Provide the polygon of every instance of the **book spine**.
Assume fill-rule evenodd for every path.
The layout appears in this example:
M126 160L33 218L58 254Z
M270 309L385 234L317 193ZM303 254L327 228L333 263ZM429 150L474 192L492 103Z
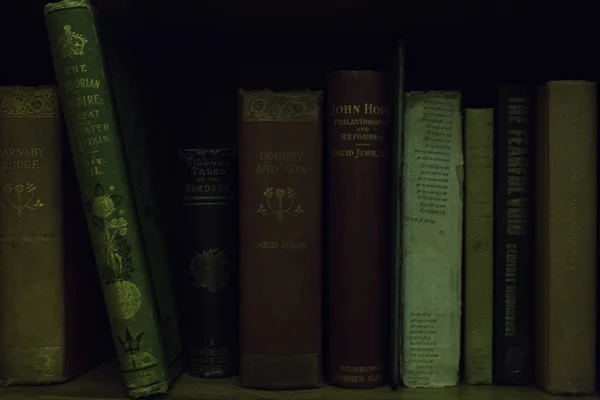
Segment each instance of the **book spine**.
M403 311L403 356L402 373L403 383L408 387L440 387L458 385L461 333L461 285L463 214L463 165L461 96L460 92L411 92L406 94L404 146L403 196L402 303Z
M59 91L82 198L86 211L86 218L100 276L120 367L128 395L135 398L157 393L164 393L168 390L169 374L161 337L162 333L156 322L158 318L134 200L129 181L118 125L91 6L87 0L66 0L58 3L49 3L45 9L45 18Z
M465 266L464 276L465 344L465 383L470 384L492 384L493 278L493 133L494 129L493 120L494 110L490 108L484 109L466 108L465 113L465 240L464 244Z
M5 386L64 382L86 371L112 354L105 308L101 293L71 157L65 157L67 141L61 122L56 87L48 85L35 87L0 87L0 229L0 306L0 326L4 326L0 341L0 383Z
M306 92L239 91L239 158L240 262L241 386L268 389L314 388L321 384L321 353L322 205L322 92Z
M493 383L500 385L525 385L531 383L532 373L532 273L533 267L531 250L532 246L531 209L531 171L533 134L532 129L532 93L530 88L518 86L501 86L499 90L495 121L496 127L494 149L495 153L494 268Z
M148 99L153 95L143 86L137 70L138 64L119 40L108 33L101 38L108 48L104 52L113 96L126 158L129 179L134 197L145 252L152 284L164 348L169 368L169 382L173 381L182 371L184 362L181 340L179 318L174 298L175 285L171 258L167 248L167 239L164 233L166 224L161 223L161 218L166 210L161 209L157 192L158 186L162 183L157 180L159 164L154 156L152 145L157 121L153 116Z
M387 286L389 254L389 173L392 155L392 103L391 80L387 74L373 71L345 71L331 73L328 80L329 96L327 107L328 117L327 123L329 174L328 212L329 238L329 336L328 340L329 360L328 380L331 384L351 388L369 388L381 385L387 373L386 367Z
M401 385L400 371L402 362L402 315L400 295L401 291L402 234L402 189L403 141L405 81L404 64L405 60L404 45L402 41L398 47L395 77L394 108L393 112L394 118L393 143L392 180L391 184L392 192L391 218L392 224L392 239L390 248L391 252L392 267L390 283L390 299L391 303L390 310L391 322L390 353L390 381L393 391Z
M236 192L237 156L232 148L204 148L200 149L179 149L178 154L179 158L178 169L180 205L179 224L180 266L185 299L184 306L187 325L187 345L189 371L191 375L208 378L232 376L238 374L238 292L238 243L237 238L238 226Z
M595 391L597 333L596 321L597 317L596 288L598 235L597 230L597 176L598 133L597 118L597 96L596 81L552 81L540 87L537 97L538 128L535 177L536 191L536 266L535 353L536 383L549 393L564 395L585 395Z
M0 87L0 186L2 190L0 198L0 254L2 261L0 272L0 322L4 332L0 337L0 381L5 385L38 384L66 381L64 336L60 334L65 329L64 312L63 246L62 201L62 146L57 94L54 87ZM26 267L27 274L20 273Z

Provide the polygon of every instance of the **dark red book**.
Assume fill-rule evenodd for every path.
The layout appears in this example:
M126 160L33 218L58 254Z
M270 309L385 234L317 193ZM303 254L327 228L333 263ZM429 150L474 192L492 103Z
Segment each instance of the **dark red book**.
M369 388L381 385L386 375L387 345L387 285L388 272L391 267L389 256L390 197L391 193L389 184L392 154L392 78L383 73L371 71L343 71L330 74L327 110L328 159L329 163L328 192L329 294L328 383L350 388Z
M241 385L248 388L279 389L310 388L319 386L321 381L321 355L322 195L322 145L321 92L301 92L239 91L239 133L240 293L240 313Z

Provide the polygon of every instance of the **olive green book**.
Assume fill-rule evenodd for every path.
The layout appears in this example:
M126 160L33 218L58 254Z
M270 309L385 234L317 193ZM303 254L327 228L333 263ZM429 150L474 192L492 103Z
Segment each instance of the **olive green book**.
M111 88L92 8L88 0L64 0L45 6L46 25L59 91L59 97L65 118L80 189L86 211L86 219L98 267L122 376L129 396L135 398L167 391L170 383L177 374L173 370L180 367L165 350L163 332L164 328L157 302L138 214Z

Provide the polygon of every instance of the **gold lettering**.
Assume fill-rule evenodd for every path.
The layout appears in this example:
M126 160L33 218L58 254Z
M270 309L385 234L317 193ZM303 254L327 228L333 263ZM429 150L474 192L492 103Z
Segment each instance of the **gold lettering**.
M275 174L279 171L279 167L276 165L269 164L266 164L262 165L258 165L256 170L255 173L258 174Z
M70 75L76 74L78 73L87 72L87 65L83 64L78 64L80 65L75 65L67 66L64 70L65 74Z
M32 148L18 147L14 148L10 147L8 148L0 148L0 157L38 157L38 158L42 157L45 149L43 148Z
M353 375L355 376L350 376L342 375L340 378L341 381L351 383L360 383L365 381L365 377L363 376L359 376Z
M334 159L340 157L345 157L353 159L367 158L376 159L382 158L386 155L379 147L383 145L377 142L383 142L384 136L384 129L389 125L391 114L391 107L367 102L360 105L349 104L331 104L330 117L333 117L332 122L334 127L339 127L342 132L338 131L334 132L331 155Z
M379 152L377 150L373 149L366 149L358 148L357 147L355 155L356 154L354 158L368 157L375 158L379 158L380 156Z
M365 103L364 106L364 114L370 115L374 115L387 117L391 116L391 111L390 107L382 106L369 103Z
M357 366L355 366L345 365L341 365L340 368L340 372L361 373L381 372L382 366L380 365Z
M334 126L345 126L352 127L356 126L369 127L377 127L381 126L385 127L389 124L389 120L367 119L362 118L358 119L352 119L338 118L334 120Z
M330 116L339 115L343 115L358 114L361 112L360 107L359 105L353 105L349 104L343 105L332 104L331 113L330 111Z
M226 175L227 171L225 168L192 168L191 171L194 176L199 176L203 177L210 176L215 176Z
M294 250L303 249L307 249L307 244L304 242L281 242L281 248L284 249Z
M260 161L272 161L295 162L301 162L304 155L304 152L260 152Z
M183 169L185 179L180 187L180 194L184 203L188 205L198 206L205 205L227 204L231 203L233 188L231 165L233 165L233 153L232 149L213 149L179 149L178 153L180 158L179 167Z
M0 170L20 170L22 169L27 170L35 170L39 169L39 160L11 160L7 161L3 159L0 163Z
M253 242L252 245L254 248L265 249L275 249L279 248L279 242L275 241L259 241L257 242Z
M80 122L89 121L99 117L99 110L86 110L74 114L71 118L74 121Z
M284 168L284 174L287 175L306 175L307 171L307 166L305 165L286 165Z
M305 160L305 152L292 149L287 149L280 151L259 151L255 174L266 175L273 175L278 174L282 177L291 177L280 183L269 178L270 183L265 183L261 198L257 200L257 213L266 218L272 218L281 222L286 218L302 216L304 212L303 202L310 197L311 193L304 193L303 189L297 190L294 177L307 175L309 171L308 165L304 164ZM308 246L306 242L298 241L278 241L268 240L251 242L252 248L259 249L305 250Z
M84 147L97 146L101 144L107 144L111 141L109 135L103 135L101 136L83 137L79 139L78 140L80 147ZM109 125L107 124L101 124L104 125Z
M355 383L368 381L370 382L377 381L381 379L381 373L382 365L356 366L343 365L339 367L341 372L336 374L336 379L340 381L349 382L353 382ZM354 374L352 375L345 375L347 374ZM363 375L356 375L361 374Z
M44 156L45 148L11 147L0 148L0 170L36 170L40 168L40 160L38 160ZM29 159L10 159L12 158L31 158Z
M87 135L91 135L100 133L109 132L110 130L110 125L108 124L103 123L99 124L96 124L84 127L81 132ZM100 142L103 143L108 143L108 135L104 135L106 136L102 138L107 140Z
M371 140L374 141L378 141L383 140L383 135L372 133L342 133L340 136L342 140L347 140L354 141L358 140L363 141L367 141ZM369 128L358 128L356 132L363 132L363 130Z
M354 150L339 149L333 149L332 151L332 155L335 157L341 156L342 157L353 157L355 153L354 154Z
M88 95L78 96L74 98L67 101L67 106L71 109L75 109L83 107L87 107L93 105L104 105L102 97L98 94L92 94Z
M185 186L185 194L193 194L214 193L226 193L230 190L229 186L221 184L193 184L187 183Z
M71 92L71 91L83 88L87 88L100 89L100 81L96 79L88 78L78 78L71 81L66 82L65 87L66 91Z
M105 160L101 157L90 157L92 158L88 158L84 159L84 163L87 167L92 168L94 168L105 165Z
M75 131L77 144L82 156L82 162L86 168L87 174L93 176L103 175L103 169L106 165L106 160L98 155L99 150L102 145L110 144L112 140L110 136L114 127L109 123L99 121L109 110L101 92L103 84L102 76L98 74L91 76L80 76L90 73L86 64L77 64L68 66L63 69L65 74L73 77L63 85L65 91L71 93L71 97L63 103L68 115L69 128Z

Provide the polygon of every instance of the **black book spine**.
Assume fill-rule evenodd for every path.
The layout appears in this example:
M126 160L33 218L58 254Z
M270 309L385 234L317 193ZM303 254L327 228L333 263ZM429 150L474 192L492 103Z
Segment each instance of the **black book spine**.
M532 255L532 164L533 118L533 90L528 87L506 85L499 87L495 119L495 158L494 253L494 299L493 322L493 383L500 385L530 385L533 375L532 349L533 323L532 305L533 297L532 274L534 265Z
M180 198L179 227L179 260L186 329L189 373L194 376L219 378L238 374L238 279L237 206L236 202L237 182L236 153L231 149L210 148L206 149L179 149L178 170Z

